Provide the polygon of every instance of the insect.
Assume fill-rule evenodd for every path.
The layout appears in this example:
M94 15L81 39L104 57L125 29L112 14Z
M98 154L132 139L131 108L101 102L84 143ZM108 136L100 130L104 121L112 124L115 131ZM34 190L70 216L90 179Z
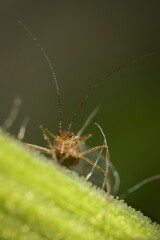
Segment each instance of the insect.
M48 148L47 148L32 144L27 144L28 146L41 152L53 156L54 160L56 158L59 164L69 168L73 166L78 164L81 159L88 163L93 167L91 171L87 176L87 181L92 174L94 169L96 169L105 176L105 182L107 189L107 193L110 194L111 192L111 188L109 170L109 164L115 174L115 179L116 183L115 186L116 190L112 192L117 192L120 182L118 173L115 169L109 158L109 152L107 143L105 138L104 144L91 148L85 151L81 151L80 148L81 144L85 143L93 135L89 134L82 136L81 135L84 129L88 124L94 115L96 111L91 114L85 123L80 131L76 135L72 131L72 125L78 113L82 106L88 98L90 94L96 87L100 85L100 83L95 85L92 89L90 93L85 97L76 110L73 115L70 121L68 128L65 131L62 126L62 116L61 97L57 78L54 71L51 63L46 53L39 43L36 38L24 24L19 20L19 22L25 30L37 44L45 58L50 68L52 75L56 88L58 100L59 114L59 122L58 131L55 135L46 128L42 126L39 127L42 133L44 138L48 145ZM88 154L95 152L99 150L100 151L104 149L106 150L105 158L103 158L105 161L105 170L101 168L98 164L98 160L95 162L88 157ZM132 192L136 190L145 184L153 180L160 179L159 175L152 177L148 178L131 188L124 194L121 196L126 196L127 194ZM153 52L145 55L139 58L133 59L124 64L121 65L116 68L110 73L105 76L105 79L109 77L116 72L130 63L151 56ZM103 132L99 125L98 126L104 136Z
M55 135L46 128L42 126L39 127L42 134L48 145L48 148L47 148L32 144L27 144L28 146L41 152L56 157L58 163L69 168L79 163L80 160L83 160L91 165L101 173L105 176L105 181L107 189L107 193L110 194L111 190L110 180L109 175L109 155L108 148L107 144L97 146L89 149L85 151L80 151L80 145L86 142L93 135L89 134L81 136L81 130L77 135L72 132L72 125L77 114L88 97L90 95L87 95L77 108L70 121L68 128L65 131L62 127L62 114L61 99L60 92L57 79L51 63L46 53L39 43L36 38L24 24L20 20L19 22L36 43L42 52L50 68L52 75L56 88L58 100L59 116L59 122L58 131ZM103 149L107 150L106 151L105 158L105 171L96 163L87 156L89 154ZM95 88L98 86L96 85L93 87Z

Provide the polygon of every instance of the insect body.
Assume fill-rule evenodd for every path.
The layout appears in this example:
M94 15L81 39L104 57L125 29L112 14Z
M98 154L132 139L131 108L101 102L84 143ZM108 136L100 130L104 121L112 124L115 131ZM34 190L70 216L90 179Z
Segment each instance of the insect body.
M47 142L49 148L46 148L31 144L26 144L29 146L40 151L40 152L54 156L56 156L57 161L62 165L63 165L69 168L70 167L77 164L80 160L81 159L85 161L91 165L103 174L104 174L106 178L107 191L109 194L111 190L110 188L110 184L108 170L109 165L108 164L108 149L107 145L105 145L97 146L83 152L81 152L79 147L81 143L83 143L92 136L90 134L82 136L74 135L71 131L67 130L68 131L62 131L62 130L57 133L57 135L54 135L47 129L40 126L40 130L42 131L44 138ZM98 150L100 150L103 148L107 149L106 150L106 170L104 170L97 164L87 157L85 156L87 155Z

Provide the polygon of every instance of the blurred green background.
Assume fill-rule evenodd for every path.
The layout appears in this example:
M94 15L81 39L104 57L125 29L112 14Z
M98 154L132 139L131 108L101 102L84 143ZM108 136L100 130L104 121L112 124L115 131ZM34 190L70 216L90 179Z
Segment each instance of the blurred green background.
M22 105L18 116L10 132L16 135L21 124L25 117L29 116L30 120L24 141L44 146L43 138L37 127L41 124L56 133L58 124L58 115L57 98L54 83L48 66L40 50L36 47L35 43L18 23L20 18L36 36L47 53L53 66L59 81L63 106L63 126L67 128L74 109L95 84L103 80L103 84L95 90L78 115L73 126L73 131L77 132L87 117L96 106L100 105L100 110L86 131L93 134L93 138L88 143L90 147L101 144L104 140L94 122L98 122L107 136L111 158L118 171L121 178L121 183L119 194L145 178L158 174L160 167L160 153L159 149L160 137L160 20L160 1L57 1L30 1L8 1L1 3L0 14L1 18L0 25L1 32L0 43L0 123L3 123L9 112L16 96L20 96L22 100ZM160 211L159 207L160 197L160 181L155 181L145 186L126 198L127 203L139 210L156 221L160 221ZM152 56L130 63L107 79L105 76L117 67L131 60L151 52L155 53Z

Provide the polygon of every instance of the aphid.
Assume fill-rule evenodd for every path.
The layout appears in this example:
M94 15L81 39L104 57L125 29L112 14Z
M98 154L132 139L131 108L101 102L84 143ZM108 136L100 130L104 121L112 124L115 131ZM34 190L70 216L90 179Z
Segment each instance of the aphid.
M39 128L42 133L44 138L47 142L48 148L43 147L31 144L26 144L29 146L43 153L51 155L56 157L58 163L69 168L70 167L78 164L80 160L84 160L95 168L105 176L107 191L108 195L111 191L111 188L108 169L109 169L109 157L108 148L107 144L102 145L94 147L85 151L80 152L80 145L85 142L91 137L91 133L83 136L81 136L82 129L76 136L72 131L72 125L77 114L88 97L90 95L87 95L77 108L70 121L68 128L65 130L63 130L62 125L62 114L61 99L60 92L57 79L54 71L50 61L46 53L39 43L35 37L25 25L20 21L19 22L36 43L42 52L45 58L48 63L55 83L57 94L58 99L59 115L59 125L57 134L51 133L48 129L41 126ZM96 151L106 148L106 155L105 160L106 162L105 167L105 171L97 164L86 156L89 154ZM96 84L93 89L97 87Z
M88 163L93 167L91 171L87 176L87 181L92 174L94 169L96 169L100 172L105 176L105 182L107 189L107 193L110 194L111 192L111 188L109 172L109 163L112 169L115 179L115 185L113 189L113 193L117 193L119 187L120 181L118 173L109 159L109 154L108 147L105 136L100 126L97 124L104 138L104 144L99 146L94 147L85 151L80 151L80 145L86 142L91 136L91 134L89 134L82 136L81 135L84 129L88 124L96 112L96 110L91 114L81 129L77 134L74 134L71 129L72 129L72 125L78 113L82 106L88 98L91 92L100 85L100 83L95 85L92 89L90 93L85 97L76 110L71 119L68 128L65 130L63 130L62 125L62 114L61 99L60 92L57 79L51 63L46 53L39 43L36 38L24 24L20 20L19 22L25 30L31 37L36 43L42 52L50 68L52 75L56 88L58 100L59 114L59 125L57 134L54 134L47 129L42 126L39 127L42 134L48 145L48 148L47 148L32 144L27 144L28 146L41 152L52 156L57 159L58 163L69 168L73 166L78 164L81 159ZM98 158L96 163L86 156L91 153L100 150L100 152L105 148L106 152L105 157L105 171L98 165ZM146 179L141 182L128 190L123 196L125 196L139 188L145 184L153 180L159 179L159 174L158 176L154 176ZM105 76L105 79L109 77L116 72L130 63L140 60L149 56L153 54L153 52L143 56L139 58L133 59L124 64L123 64L116 68L110 73ZM99 156L104 159L101 155Z

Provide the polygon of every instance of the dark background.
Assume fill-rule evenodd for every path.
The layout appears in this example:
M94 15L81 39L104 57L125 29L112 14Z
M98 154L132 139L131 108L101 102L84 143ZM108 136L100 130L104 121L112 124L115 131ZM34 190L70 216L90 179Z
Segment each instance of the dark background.
M121 185L119 194L145 178L155 175L159 173L160 161L159 141L160 137L160 56L160 10L159 1L83 1L32 1L19 0L15 1L6 1L0 4L0 14L1 18L0 25L0 120L2 124L8 115L15 97L20 96L22 100L22 105L18 116L10 132L16 135L21 124L27 115L30 119L26 134L25 141L44 146L44 142L38 127L41 123L55 133L57 131L58 117L57 97L53 80L48 66L40 50L36 47L35 43L18 23L18 19L22 20L36 36L47 53L53 65L59 82L63 106L63 116L64 128L67 126L75 108L90 90L94 84L100 82L104 79L103 84L95 90L78 115L72 128L76 133L87 117L97 105L101 106L99 112L86 131L93 133L93 139L87 143L90 147L101 144L103 140L98 128L94 124L95 120L100 124L107 137L112 161L118 170L121 178ZM159 206L159 181L154 181L128 196L125 200L131 205L156 221L160 221ZM130 63L109 78L104 77L117 67L135 58L141 57L150 52L154 53L149 57Z

